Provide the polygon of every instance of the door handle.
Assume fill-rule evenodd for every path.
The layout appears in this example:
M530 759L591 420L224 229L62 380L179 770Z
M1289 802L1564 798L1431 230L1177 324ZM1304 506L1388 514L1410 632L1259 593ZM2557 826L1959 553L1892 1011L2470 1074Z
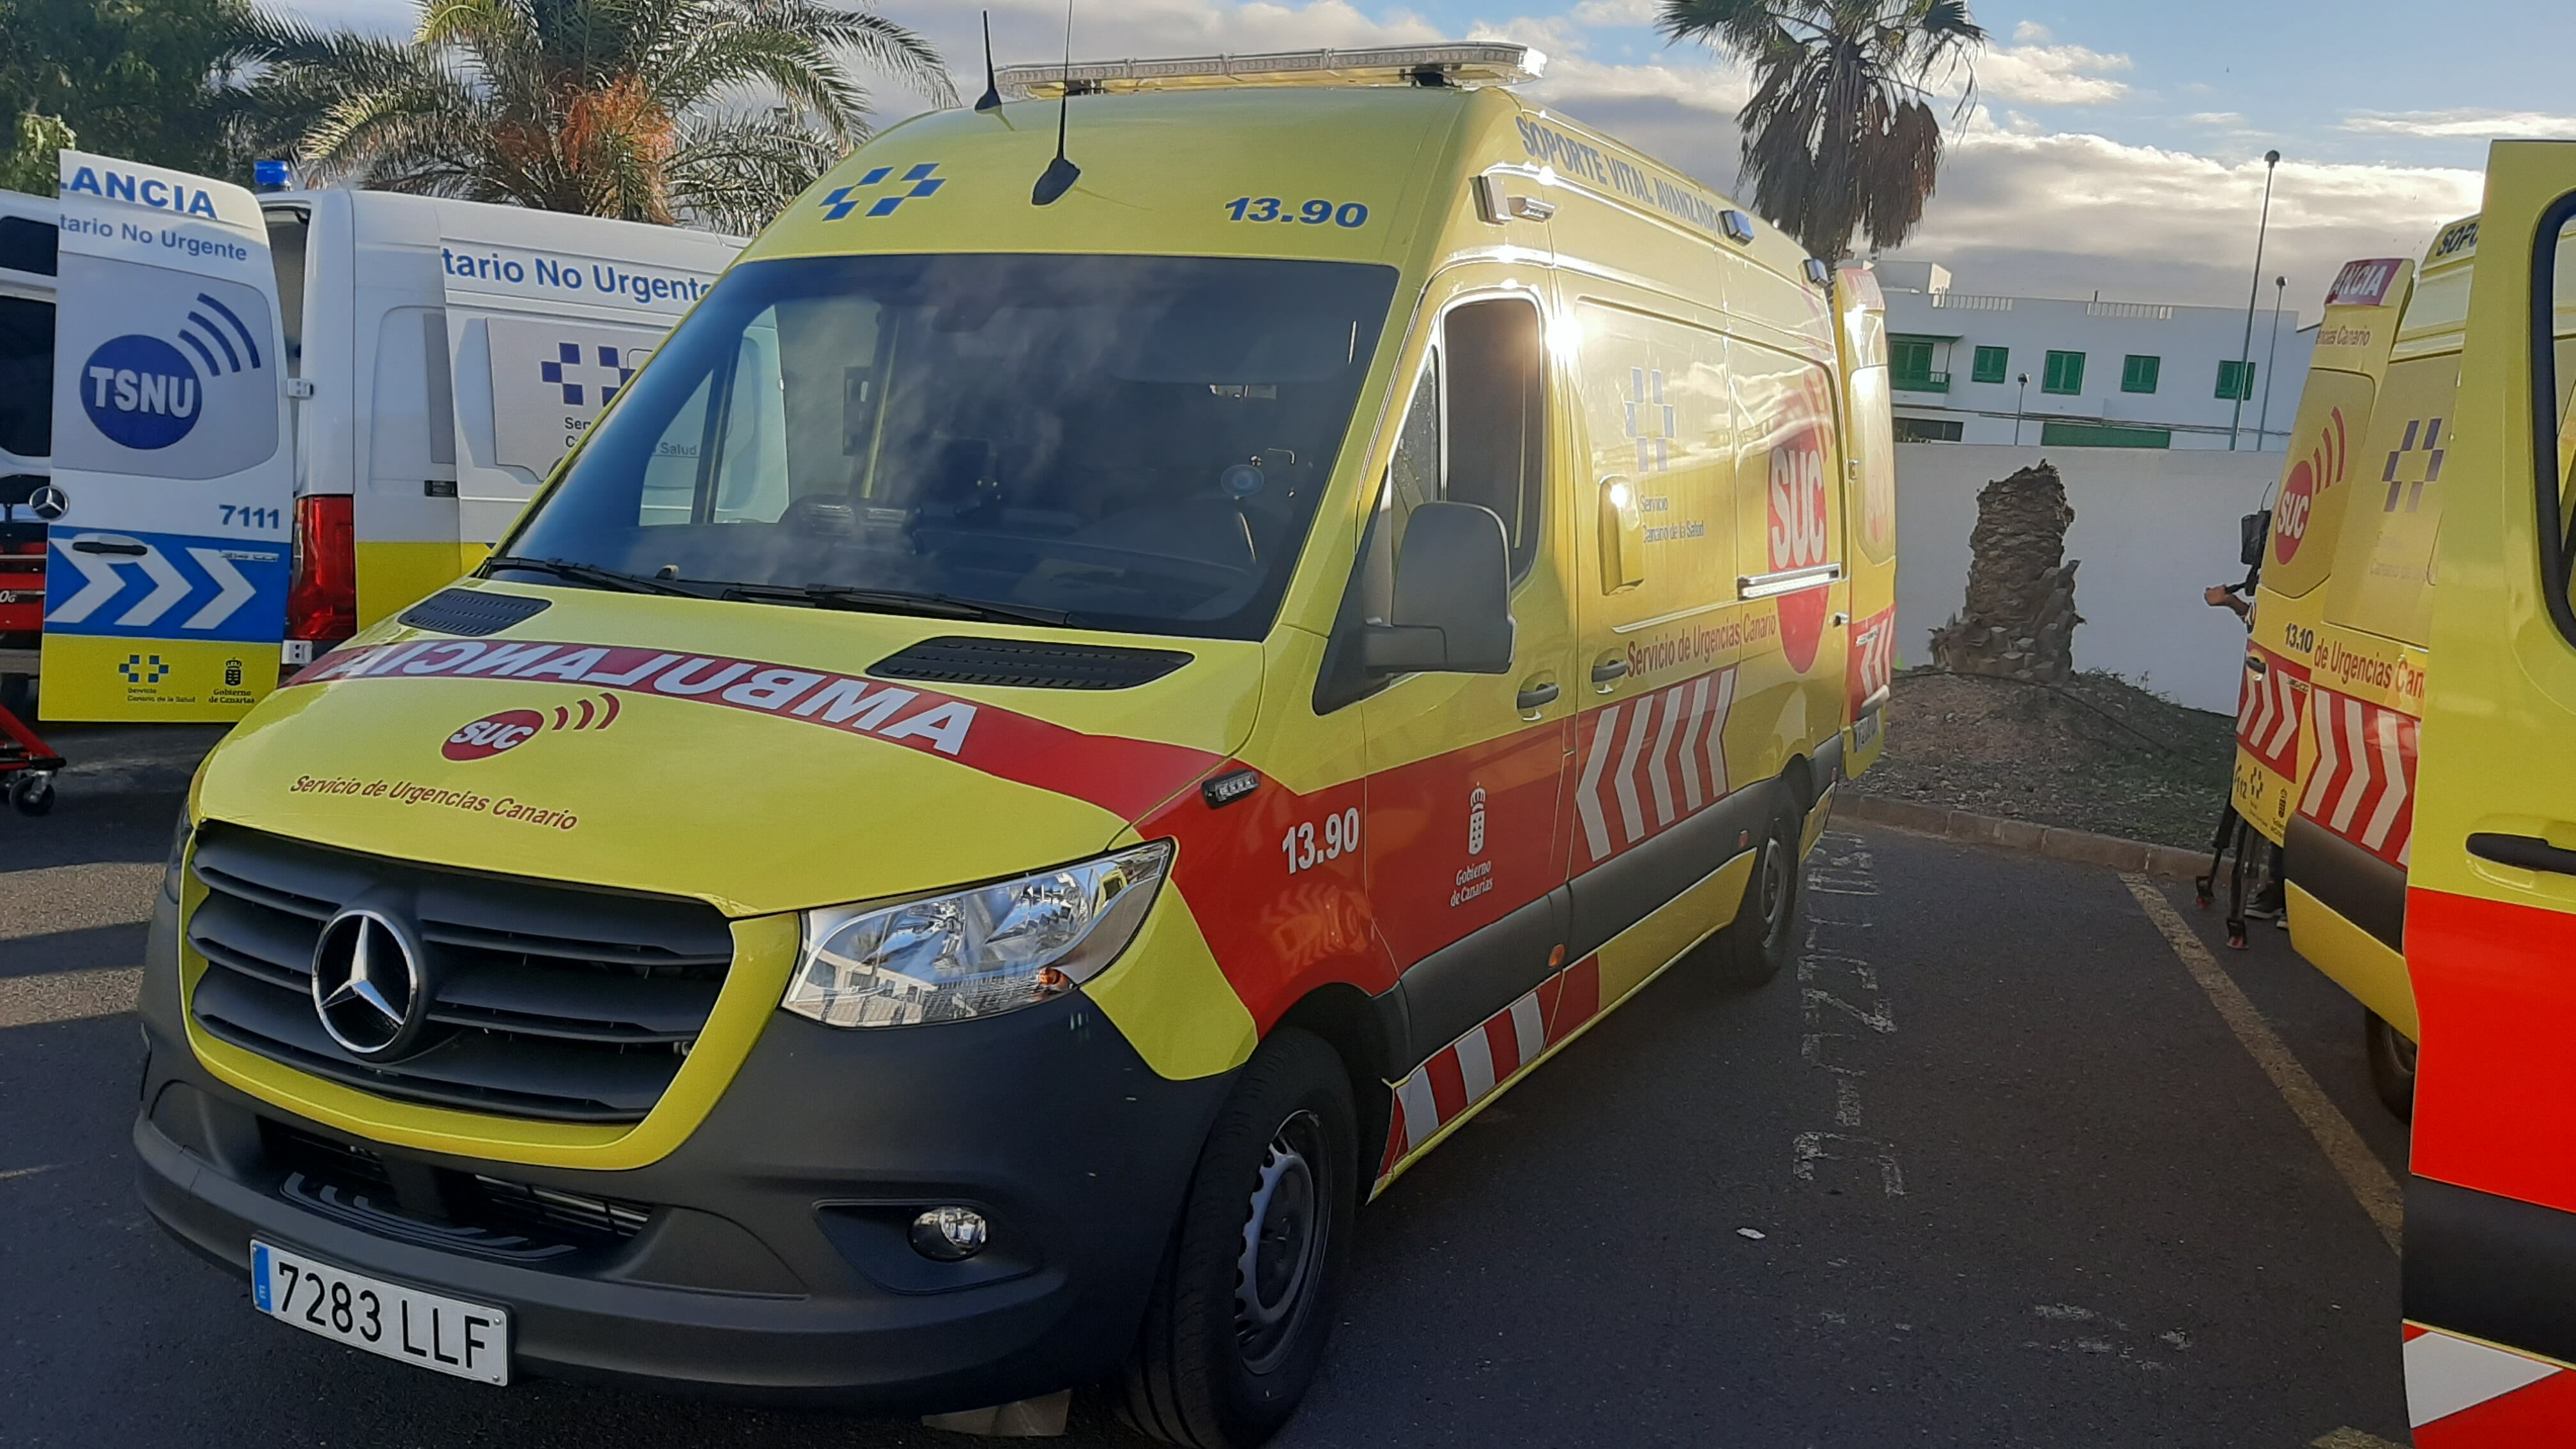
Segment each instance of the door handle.
M1595 662L1591 668L1591 679L1596 684L1608 684L1626 675L1629 667L1625 659L1616 655L1608 655Z
M2467 849L2471 855L2492 862L2537 872L2576 875L2576 851L2556 846L2539 837L2507 833L2477 832L2467 836Z
M1517 708L1523 712L1538 710L1558 699L1561 694L1560 686L1552 681L1534 681L1523 685L1517 695Z

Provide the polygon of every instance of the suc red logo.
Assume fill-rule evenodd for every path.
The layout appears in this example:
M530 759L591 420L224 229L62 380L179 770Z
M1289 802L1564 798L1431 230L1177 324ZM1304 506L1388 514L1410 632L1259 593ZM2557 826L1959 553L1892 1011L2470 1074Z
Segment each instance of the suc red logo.
M470 761L488 758L517 747L545 727L545 717L533 709L514 709L493 714L464 725L448 737L441 748L444 757L453 761Z

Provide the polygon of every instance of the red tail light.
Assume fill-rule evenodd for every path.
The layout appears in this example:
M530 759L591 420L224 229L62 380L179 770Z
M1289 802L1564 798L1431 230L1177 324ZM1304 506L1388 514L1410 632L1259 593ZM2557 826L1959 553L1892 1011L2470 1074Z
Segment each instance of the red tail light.
M293 563L286 613L286 638L315 641L318 652L356 634L356 570L352 500L348 494L306 495L296 501Z

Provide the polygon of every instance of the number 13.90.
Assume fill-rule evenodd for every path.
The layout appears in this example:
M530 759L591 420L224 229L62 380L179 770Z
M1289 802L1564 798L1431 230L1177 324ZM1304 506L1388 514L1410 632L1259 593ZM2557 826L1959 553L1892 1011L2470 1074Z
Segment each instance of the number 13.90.
M1320 862L1334 860L1347 853L1356 853L1359 844L1360 812L1353 808L1324 818L1320 832L1314 822L1301 823L1289 829L1283 838L1282 847L1290 875L1312 868Z

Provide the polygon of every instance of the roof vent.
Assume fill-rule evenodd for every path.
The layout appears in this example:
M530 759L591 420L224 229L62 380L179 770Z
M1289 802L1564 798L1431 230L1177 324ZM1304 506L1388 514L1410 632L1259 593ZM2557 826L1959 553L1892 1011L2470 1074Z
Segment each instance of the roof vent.
M952 636L925 640L876 663L868 672L878 677L934 683L1081 690L1118 690L1149 683L1193 661L1194 655L1178 651L1074 645L994 638Z
M551 600L495 591L448 588L416 604L399 616L399 622L405 626L458 636L479 638L495 634L535 616L551 607Z

